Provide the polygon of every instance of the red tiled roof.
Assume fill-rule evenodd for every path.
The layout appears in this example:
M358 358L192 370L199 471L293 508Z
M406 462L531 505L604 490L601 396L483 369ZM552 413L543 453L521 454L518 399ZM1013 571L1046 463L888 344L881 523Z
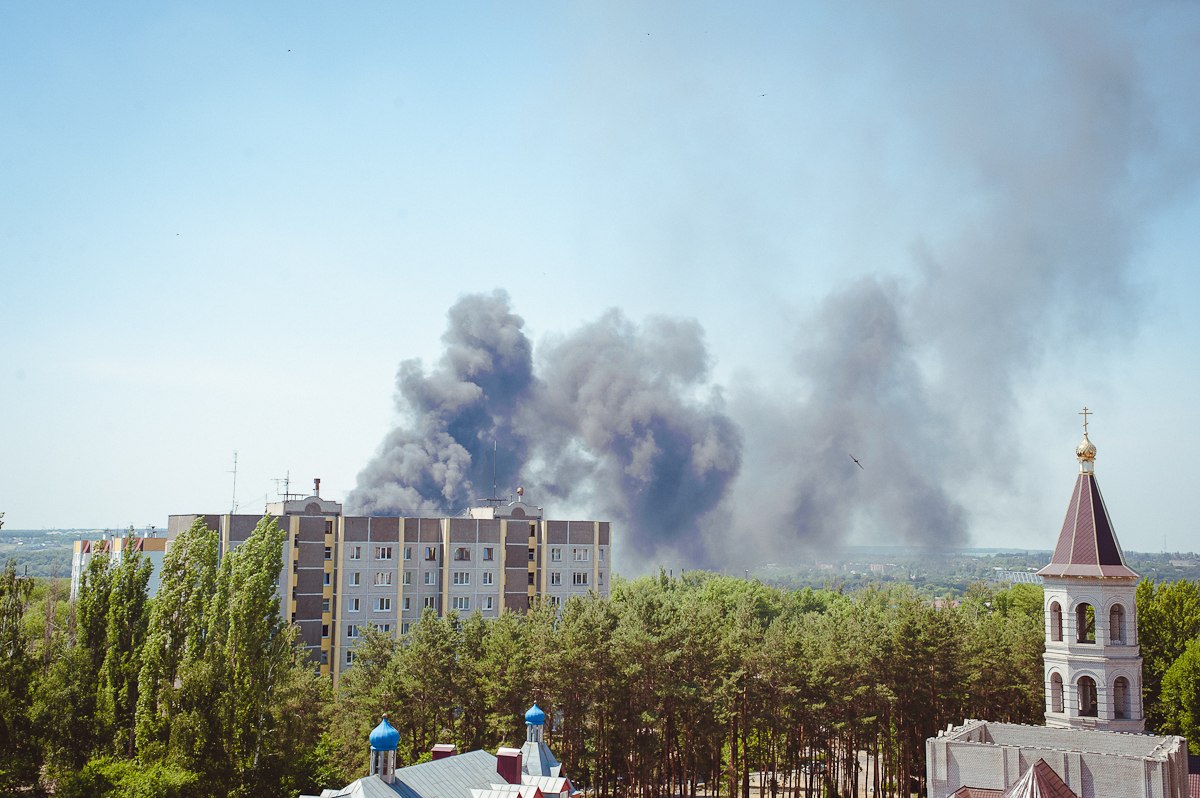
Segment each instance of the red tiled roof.
M1039 759L1018 781L1013 784L1002 794L1002 798L1079 798L1043 759Z
M1127 567L1094 474L1085 472L1079 474L1051 562L1037 573L1043 576L1092 576L1137 578L1138 574Z

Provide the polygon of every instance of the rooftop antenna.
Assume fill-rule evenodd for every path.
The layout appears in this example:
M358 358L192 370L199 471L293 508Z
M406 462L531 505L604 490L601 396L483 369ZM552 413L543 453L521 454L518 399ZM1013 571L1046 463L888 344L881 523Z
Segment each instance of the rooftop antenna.
M494 449L493 450L493 499L498 498L497 494L498 490L497 485L497 463L498 447L496 439L494 439L493 444Z
M236 494L237 462L237 451L234 449L233 456L232 481L232 489L231 506L230 515L235 514L237 509Z

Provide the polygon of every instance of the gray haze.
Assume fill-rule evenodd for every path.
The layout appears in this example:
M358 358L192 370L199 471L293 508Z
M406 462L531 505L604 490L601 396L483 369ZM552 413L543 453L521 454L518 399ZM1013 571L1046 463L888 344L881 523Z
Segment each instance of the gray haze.
M861 128L877 139L880 169L920 171L919 193L887 197L915 220L906 246L883 263L846 264L847 275L818 302L797 308L764 293L761 317L738 320L786 329L787 353L772 373L746 373L731 363L728 384L715 386L703 331L695 321L660 318L630 321L617 311L531 347L504 294L466 297L451 309L445 356L429 374L412 362L399 370L397 401L405 420L386 440L347 501L356 512L461 507L470 496L490 493L490 441L501 439L501 493L523 481L554 516L556 504L615 521L619 562L628 574L668 561L669 565L737 567L821 551L850 542L891 542L922 546L964 545L989 492L1007 490L1013 479L1013 430L1028 386L1050 367L1081 383L1102 351L1137 331L1143 304L1129 258L1153 212L1196 184L1197 160L1190 143L1158 124L1164 110L1149 89L1135 44L1112 18L1017 6L981 28L972 13L907 7L861 20L876 33L887 100L862 110ZM803 170L781 171L782 190L804 194ZM771 253L774 241L747 241L746 250ZM809 267L828 271L830 264L797 264L797 281ZM755 263L737 264L752 278ZM864 231L874 222L864 209Z

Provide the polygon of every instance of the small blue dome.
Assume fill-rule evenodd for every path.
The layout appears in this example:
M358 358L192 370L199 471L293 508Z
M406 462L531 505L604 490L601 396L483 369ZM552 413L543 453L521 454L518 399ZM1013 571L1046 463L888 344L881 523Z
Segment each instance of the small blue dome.
M525 713L525 722L529 725L544 725L545 721L545 713L538 706L536 703Z
M369 738L372 750L381 751L393 751L397 749L400 735L398 731L389 723L385 715L378 726L372 731Z

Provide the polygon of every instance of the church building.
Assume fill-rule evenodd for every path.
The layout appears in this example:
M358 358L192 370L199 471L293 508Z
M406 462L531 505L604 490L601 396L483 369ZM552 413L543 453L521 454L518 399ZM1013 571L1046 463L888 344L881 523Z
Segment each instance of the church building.
M318 796L299 796L303 798L480 798L569 798L577 793L544 740L545 713L535 704L525 713L526 739L521 749L500 747L495 755L481 750L459 754L454 745L442 744L434 746L431 761L397 769L395 759L400 736L385 716L369 736L368 774L339 789L326 789Z
M1088 437L1085 406L1083 438L1075 450L1080 470L1050 563L1038 572L1043 579L1045 624L1045 727L969 720L926 741L928 796L934 798L1189 798L1188 747L1183 737L1146 735L1142 703L1142 662L1138 645L1135 593L1138 576L1126 563L1095 476L1096 447Z

